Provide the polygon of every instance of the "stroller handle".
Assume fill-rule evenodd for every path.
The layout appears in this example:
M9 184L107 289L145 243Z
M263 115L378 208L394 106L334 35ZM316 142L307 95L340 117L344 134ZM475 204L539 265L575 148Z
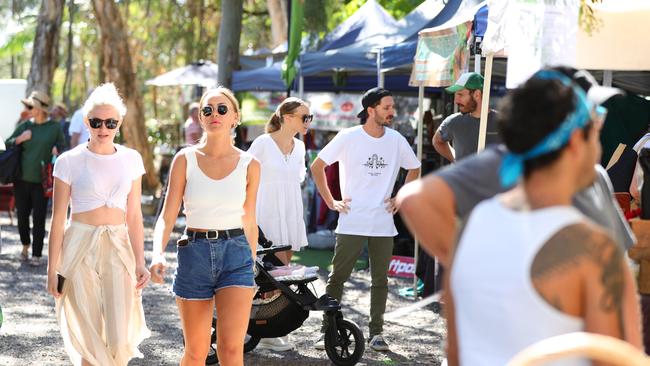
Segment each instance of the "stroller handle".
M274 246L266 248L259 248L256 253L258 257L259 256L270 254L283 251L291 250L291 245L280 245L278 246Z

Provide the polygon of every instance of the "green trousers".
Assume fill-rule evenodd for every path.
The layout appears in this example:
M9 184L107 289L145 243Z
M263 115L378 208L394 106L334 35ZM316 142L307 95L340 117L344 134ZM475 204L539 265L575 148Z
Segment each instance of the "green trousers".
M369 338L382 333L388 290L387 274L393 249L393 237L375 237L341 234L337 234L335 252L332 261L332 271L329 275L325 292L340 302L342 298L344 285L349 278L358 258L367 242L368 245L369 259L371 276ZM324 332L326 328L324 317L322 331Z

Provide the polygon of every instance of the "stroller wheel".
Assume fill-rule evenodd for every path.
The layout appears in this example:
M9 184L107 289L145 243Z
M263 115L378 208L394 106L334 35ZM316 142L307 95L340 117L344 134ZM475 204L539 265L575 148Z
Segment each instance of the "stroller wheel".
M208 356L206 358L206 365L216 365L220 362L218 360L217 349L217 345L216 322L216 318L213 318L210 348L208 352ZM244 353L252 351L258 344L260 342L260 338L251 336L247 334L244 340Z
M328 356L335 365L342 366L349 366L354 365L362 358L365 348L365 342L363 334L359 327L353 322L346 319L338 319L336 334L333 334L328 330L325 335L325 349Z

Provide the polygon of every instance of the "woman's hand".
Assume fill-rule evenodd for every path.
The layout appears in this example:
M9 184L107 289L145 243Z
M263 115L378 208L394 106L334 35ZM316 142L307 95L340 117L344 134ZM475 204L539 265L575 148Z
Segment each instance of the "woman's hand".
M140 290L144 288L149 280L151 276L145 265L144 264L142 265L136 266L136 276L137 280L136 289Z
M60 294L57 289L58 283L58 278L57 273L53 271L53 272L48 271L47 282L47 287L48 293L50 293L53 297L58 298L61 296L61 292Z
M151 279L154 283L163 284L164 282L164 278L165 268L166 262L164 256L160 255L154 255L149 269L151 273Z

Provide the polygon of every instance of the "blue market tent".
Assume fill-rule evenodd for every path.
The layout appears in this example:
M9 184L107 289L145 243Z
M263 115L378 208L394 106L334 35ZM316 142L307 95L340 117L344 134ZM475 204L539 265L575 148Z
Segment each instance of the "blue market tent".
M474 0L448 0L445 5L439 0L427 0L398 22L392 34L380 33L345 47L319 52L306 53L300 56L301 73L304 77L304 91L351 90L365 90L377 84L377 70L386 71L412 64L417 46L418 32L423 29L455 23L459 18L476 15L476 21L485 24L487 17L487 8L486 1ZM233 91L257 90L287 90L280 77L280 63L278 62L270 66L252 70L238 71L233 74ZM331 75L331 71L352 71L346 78L346 85L342 87L334 86L331 77L317 78L325 74ZM402 87L397 81L401 78L391 77L390 85L386 74L385 86L395 90L413 90L408 88L408 78L404 77L405 83ZM479 31L477 35L482 36L486 26L476 27ZM359 89L348 89L357 85Z
M307 76L335 70L351 70L371 72L376 72L377 66L377 50L387 45L392 45L400 43L415 35L417 41L417 31L429 27L431 19L436 17L438 13L451 6L451 3L461 2L461 0L451 0L445 5L439 0L427 0L398 22L395 28L386 30L364 40L348 46L322 52L312 52L301 55L301 64L302 74Z
M417 47L418 39L418 34L420 30L431 28L443 28L460 23L463 19L474 18L474 35L482 37L486 30L488 10L487 5L487 1L472 1L450 0L442 11L434 18L429 21L426 26L414 33L401 43L382 48L380 52L382 56L381 63L381 69L384 71L412 64Z
M398 22L375 0L369 0L364 4L358 10L325 36L321 45L318 51L325 51L345 47L367 38L396 28Z

